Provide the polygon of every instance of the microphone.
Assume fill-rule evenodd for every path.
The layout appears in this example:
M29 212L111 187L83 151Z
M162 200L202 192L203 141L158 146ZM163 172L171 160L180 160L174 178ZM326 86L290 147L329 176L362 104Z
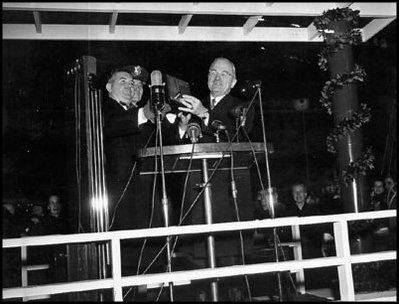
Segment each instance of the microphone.
M162 73L158 70L154 70L151 74L151 86L150 84L151 92L151 103L154 108L160 110L165 106L165 91L164 86L165 86L162 82Z
M232 108L229 112L229 114L235 118L237 118L243 116L244 112L244 108L245 109L243 105L241 104L239 105L237 105Z
M226 126L219 120L215 120L213 121L212 121L211 125L214 129L218 131L225 130L226 130Z
M202 135L201 124L197 121L200 119L195 116L193 116L188 124L186 132L186 135L189 139L190 137L191 142L194 143L198 142L198 139L202 137Z

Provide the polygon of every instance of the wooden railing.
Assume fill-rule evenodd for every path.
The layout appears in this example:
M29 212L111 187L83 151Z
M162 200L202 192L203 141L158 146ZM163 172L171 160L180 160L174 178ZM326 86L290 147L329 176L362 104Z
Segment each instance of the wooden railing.
M192 280L238 276L280 271L294 271L306 269L334 266L338 266L338 273L340 296L341 301L355 301L355 294L352 270L352 264L391 260L396 260L396 250L382 251L374 253L358 254L351 254L350 249L348 230L348 222L371 219L390 218L396 218L396 209L379 211L304 217L287 217L283 218L201 225L173 226L162 228L156 228L93 233L86 233L63 235L57 235L15 238L11 239L3 239L3 250L9 248L50 245L109 241L112 254L112 278L32 286L9 288L3 288L3 299L33 297L44 295L104 289L113 289L114 301L123 301L122 288L129 286L152 285L172 282L176 284ZM336 256L310 259L261 263L212 268L137 275L123 277L121 272L120 247L121 240L178 235L187 235L213 233L231 231L290 226L298 227L302 225L320 224L333 223ZM388 300L396 301L396 296L388 298Z

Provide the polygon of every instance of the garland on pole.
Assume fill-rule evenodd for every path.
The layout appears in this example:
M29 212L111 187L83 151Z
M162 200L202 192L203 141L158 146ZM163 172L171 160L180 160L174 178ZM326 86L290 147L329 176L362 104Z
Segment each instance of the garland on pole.
M314 21L314 25L321 34L326 42L329 37L328 43L321 51L318 62L319 68L323 71L327 71L327 58L337 52L343 49L345 45L356 45L362 42L360 30L355 28L359 21L359 11L348 8L337 8L325 12L320 16L316 17ZM336 152L335 145L340 138L346 136L351 132L354 132L371 119L371 115L370 110L366 104L361 104L361 108L359 111L352 113L350 117L344 117L336 126L326 139L327 150L332 153ZM355 82L362 82L366 75L365 71L359 65L355 64L354 70L348 74L338 74L334 77L325 83L321 93L321 97L319 101L327 111L329 115L332 115L332 104L331 99L337 90L342 88ZM342 176L341 183L346 186L359 174L365 175L366 171L373 168L374 154L369 146L355 162L351 162L342 172ZM347 20L352 28L352 29L344 33L337 34L329 28L330 22Z
M326 82L321 92L321 97L319 101L327 110L328 114L332 114L331 98L334 94L337 89L340 89L347 85L354 83L356 81L362 82L366 75L365 70L355 63L355 70L347 74L338 74L330 80Z
M332 153L336 153L335 144L340 138L345 136L349 134L349 132L353 132L360 128L364 124L370 121L371 117L370 108L367 108L367 104L361 103L361 110L353 113L350 117L344 117L339 123L327 137L326 142L327 146L327 150Z

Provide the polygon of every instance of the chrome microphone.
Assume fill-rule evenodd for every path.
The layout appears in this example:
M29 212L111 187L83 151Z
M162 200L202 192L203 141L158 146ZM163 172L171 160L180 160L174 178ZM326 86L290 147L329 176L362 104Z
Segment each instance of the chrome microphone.
M162 83L162 73L158 70L154 70L151 74L151 86L150 84L151 91L150 89L151 95L151 103L152 107L158 110L162 110L164 108L165 104L165 84Z
M234 107L229 111L230 115L234 117L235 118L237 118L243 116L245 108L244 107L241 103L240 105L237 105Z
M211 126L217 131L219 131L226 130L226 126L219 120L214 120L213 122L212 120Z
M186 136L190 139L192 143L197 143L200 137L201 138L202 137L202 133L201 124L196 117L197 116L193 116L188 124L186 132Z

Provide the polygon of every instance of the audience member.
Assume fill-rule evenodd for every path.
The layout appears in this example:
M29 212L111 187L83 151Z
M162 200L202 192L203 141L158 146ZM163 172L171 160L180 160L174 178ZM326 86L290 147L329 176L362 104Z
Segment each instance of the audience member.
M20 233L17 221L15 208L14 204L8 202L4 202L6 203L3 203L3 229L2 234L3 238L12 238L19 237Z
M256 219L263 219L283 217L286 216L286 208L284 204L279 201L278 196L277 190L273 187L271 196L267 190L259 190L257 194L257 198L255 202L254 217ZM273 228L267 229L256 229L254 237L256 242L266 243L271 244L273 243ZM278 229L278 233L279 237L283 241L287 239L287 230L289 239L291 235L291 229L289 228L283 227Z
M369 210L375 210L373 211L387 209L387 201L386 192L384 186L384 181L381 179L375 179L373 182L372 192L370 193L370 197Z
M312 258L329 255L327 251L326 253L327 244L333 240L331 223L324 225L302 225L300 230L301 232L301 238L303 257L306 258ZM292 198L286 207L286 216L306 216L321 215L322 213L318 205L316 204L309 204L308 200L307 189L304 183L298 182L293 184L291 188Z
M39 204L34 204L31 211L30 220L28 225L25 230L26 234L31 236L36 235L43 235L47 234L47 231L43 221L45 217L44 208Z
M43 220L43 224L46 234L65 234L69 233L69 225L67 220L62 214L63 206L59 195L54 194L49 196L48 201L47 207L48 213L44 216ZM49 273L49 280L52 282L65 282L67 279L67 274L66 270L67 266L66 249L66 245L61 244L59 245L52 245L47 248L47 258L50 266Z
M292 259L292 255L288 247L280 245L282 242L286 242L292 240L291 226L286 227L259 229L255 229L254 240L255 246L260 245L267 248L271 254L265 256L267 260L261 262L271 262L276 261L275 246L277 243L278 261L290 260ZM279 202L277 189L275 188L264 190L258 190L257 199L255 203L255 219L263 219L283 217L286 216L286 208L283 203ZM283 293L283 301L292 300L296 290L292 288L292 279L289 271L285 271L278 274L279 276L276 278L274 273L264 275L266 279L275 283L280 279L281 281ZM274 287L265 289L273 293L268 296L271 298L279 293L277 284L270 284Z
M328 181L326 186L322 188L321 193L321 198L320 207L323 215L324 214L334 214L342 212L342 204L340 192L340 186L336 184L335 185L333 181Z

